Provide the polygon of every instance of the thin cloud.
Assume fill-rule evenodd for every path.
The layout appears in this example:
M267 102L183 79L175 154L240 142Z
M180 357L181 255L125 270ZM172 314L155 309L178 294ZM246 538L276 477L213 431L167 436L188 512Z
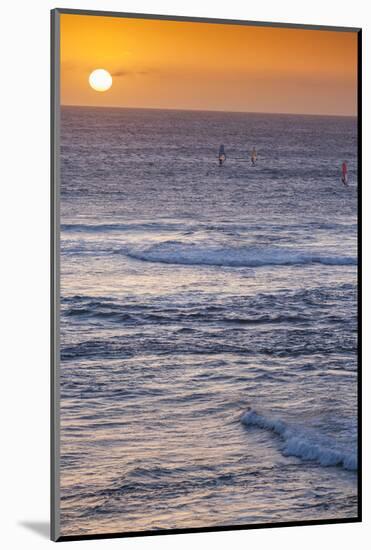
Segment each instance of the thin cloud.
M118 69L118 70L111 72L113 78L114 77L123 77L133 75L147 75L152 73L155 71L143 70L136 70Z

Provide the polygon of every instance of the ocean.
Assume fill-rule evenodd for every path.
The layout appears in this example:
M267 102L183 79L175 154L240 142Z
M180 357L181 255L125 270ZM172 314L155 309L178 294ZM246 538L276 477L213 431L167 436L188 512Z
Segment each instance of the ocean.
M350 518L357 517L357 118L210 112L61 107L61 363L60 367L61 467L61 535L76 535ZM341 162L349 162L349 188L341 183ZM225 145L226 162L220 167L217 158L220 143ZM255 146L258 156L256 167L251 165L250 153Z

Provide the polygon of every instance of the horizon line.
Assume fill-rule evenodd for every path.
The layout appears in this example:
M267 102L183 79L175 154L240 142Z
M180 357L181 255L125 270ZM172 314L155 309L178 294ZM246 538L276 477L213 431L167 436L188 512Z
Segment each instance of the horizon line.
M183 108L139 107L113 106L70 104L62 104L61 102L60 107L85 108L111 109L132 110L146 110L165 111L200 112L221 113L244 114L278 115L295 116L304 116L329 117L358 118L358 114L333 114L311 113L301 113L257 111L240 111L217 109L207 109L197 108L191 109L187 108Z

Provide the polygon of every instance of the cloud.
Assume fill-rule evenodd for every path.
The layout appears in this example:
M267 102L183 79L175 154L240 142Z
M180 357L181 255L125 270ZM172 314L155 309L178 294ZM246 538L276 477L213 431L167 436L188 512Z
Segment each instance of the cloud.
M118 70L111 72L112 77L123 77L133 75L147 75L151 73L153 71L145 70L132 70L122 69L118 69Z
M138 70L123 68L119 68L115 70L111 70L109 66L111 63L97 63L93 65L89 64L82 65L77 63L73 61L65 61L61 63L61 67L63 71L74 72L90 72L97 68L106 68L110 73L114 77L118 78L128 76L136 75L143 76L155 73L155 70L143 69Z

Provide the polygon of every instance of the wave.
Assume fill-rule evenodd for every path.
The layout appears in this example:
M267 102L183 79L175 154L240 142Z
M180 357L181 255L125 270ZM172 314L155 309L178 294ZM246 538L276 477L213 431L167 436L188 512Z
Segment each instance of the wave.
M193 232L205 230L208 231L223 231L227 230L239 232L250 231L284 232L292 230L295 231L302 230L306 228L312 231L317 230L342 232L342 230L348 233L350 229L356 230L357 224L351 223L323 222L309 221L300 224L292 223L280 223L276 221L273 223L250 223L223 221L211 223L206 221L191 221L182 219L178 221L169 220L149 221L142 220L123 223L122 222L97 224L91 223L67 223L61 224L61 230L67 232L102 232L150 229L155 231L172 230L180 230L185 229Z
M137 222L130 223L118 223L96 224L61 224L61 232L94 233L118 232L117 231L123 232L133 230L155 230L153 231L162 230L176 230L183 227L180 223Z
M70 307L66 306L63 308L63 312L66 317L83 318L84 322L88 318L93 318L95 321L101 319L119 323L128 322L139 324L157 322L157 323L204 322L208 324L215 322L234 325L256 325L290 323L297 324L306 322L312 318L305 315L292 314L294 315L276 313L268 314L259 314L255 312L248 316L239 315L238 313L228 312L226 308L207 306L200 306L191 310L185 308L180 305L176 305L172 308L159 308L144 306L131 306L127 304L123 305L103 302L99 303L93 299L90 303L85 301L83 304L78 301Z
M317 437L302 431L300 432L289 426L284 421L277 419L270 419L252 410L245 412L241 419L242 423L248 426L252 426L271 431L281 437L283 441L282 453L286 456L294 456L303 460L315 462L323 466L340 466L347 470L357 470L357 458L355 454L342 449L337 448L334 442L329 441L325 442Z
M259 267L273 265L307 265L312 264L335 265L357 265L357 259L351 256L323 254L316 252L302 252L293 249L276 247L209 247L191 243L186 243L179 241L168 241L146 247L121 251L129 257L148 262L183 265L201 265L235 267Z

